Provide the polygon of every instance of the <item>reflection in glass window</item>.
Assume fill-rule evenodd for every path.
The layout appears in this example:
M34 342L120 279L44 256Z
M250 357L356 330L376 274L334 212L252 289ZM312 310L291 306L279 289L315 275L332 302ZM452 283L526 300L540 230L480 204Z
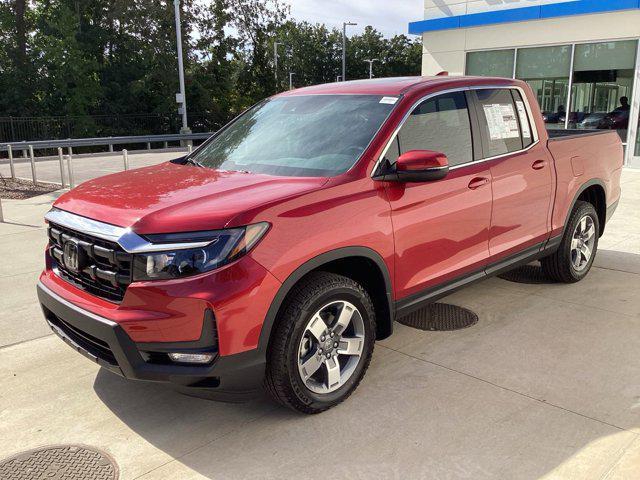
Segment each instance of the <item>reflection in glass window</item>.
M482 89L475 91L480 105L480 127L485 130L484 138L485 142L485 158L505 154L523 149L519 120L510 89Z
M515 50L512 49L508 50L501 50L474 52L467 53L466 75L475 76L486 76L512 78L513 74Z
M396 161L398 154L413 150L430 150L443 153L448 157L449 165L453 166L471 162L473 158L472 138L468 108L465 94L462 91L441 95L425 101L416 108L407 119L387 153L386 158L392 164Z
M523 149L528 147L534 142L533 134L533 130L524 100L522 96L518 90L512 90L513 98L514 99L519 120L521 133L523 144Z
M571 113L569 118L570 128L587 129L616 129L624 142L627 138L630 113L630 104L636 59L637 41L621 41L590 44L576 45Z
M571 58L571 45L522 49L518 50L516 70L516 78L527 81L532 88L537 97L547 128L550 129L565 128L566 106L567 101Z
M248 171L270 175L293 176L333 176L347 171L358 160L394 107L396 97L383 97L375 95L295 95L267 99L243 114L198 149L192 159L203 166L215 169Z

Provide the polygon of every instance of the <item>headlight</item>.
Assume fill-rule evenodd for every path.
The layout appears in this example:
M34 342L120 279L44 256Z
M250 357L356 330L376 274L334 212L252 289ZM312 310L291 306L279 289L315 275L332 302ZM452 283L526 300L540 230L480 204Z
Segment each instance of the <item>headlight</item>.
M244 255L259 241L269 228L269 224L264 222L242 227L215 231L187 233L148 235L144 237L151 242L164 244L175 243L185 244L210 242L202 247L171 250L134 255L133 264L133 281L140 281L170 279L194 275L216 269L233 261Z

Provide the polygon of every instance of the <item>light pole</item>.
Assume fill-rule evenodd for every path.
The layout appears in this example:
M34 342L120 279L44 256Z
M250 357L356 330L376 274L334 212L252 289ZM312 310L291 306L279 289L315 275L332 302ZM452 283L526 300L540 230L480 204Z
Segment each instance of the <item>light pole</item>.
M342 49L342 81L346 81L346 26L354 26L358 23L347 22L343 22L343 26Z
M184 72L182 46L181 31L180 8L180 0L174 0L175 15L176 33L178 60L179 77L180 93L176 97L177 103L181 104L182 122L182 126L181 133L190 133L188 126L185 89Z
M292 90L293 88L293 84L292 79L295 74L294 72L290 72L289 75L289 90Z
M285 46L285 44L281 42L274 42L274 73L276 84L276 88L277 90L278 78L278 46L282 45Z
M373 77L373 73L372 66L375 61L379 61L379 59L375 59L367 59L363 61L370 63L369 64L369 79L372 79Z

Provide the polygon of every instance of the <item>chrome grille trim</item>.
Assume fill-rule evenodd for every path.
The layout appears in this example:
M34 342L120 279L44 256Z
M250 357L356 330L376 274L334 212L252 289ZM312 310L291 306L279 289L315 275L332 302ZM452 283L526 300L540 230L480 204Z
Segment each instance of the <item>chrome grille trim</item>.
M48 250L52 263L52 268L55 274L67 282L88 293L106 300L119 303L123 300L126 290L132 281L132 269L133 255L124 251L117 243L81 232L50 222L49 227L49 243ZM77 264L72 267L67 265L66 246L70 243L76 246L77 256Z
M116 243L128 253L143 253L180 250L186 249L203 247L209 245L211 241L186 243L155 244L148 241L128 228L120 227L94 220L59 209L53 208L45 215L45 219L50 222L69 229L108 241Z

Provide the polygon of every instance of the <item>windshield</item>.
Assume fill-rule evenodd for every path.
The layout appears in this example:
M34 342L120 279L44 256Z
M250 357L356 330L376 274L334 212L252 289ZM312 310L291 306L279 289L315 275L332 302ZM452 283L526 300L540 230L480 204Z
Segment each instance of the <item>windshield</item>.
M393 108L397 98L368 95L311 95L305 96L277 97L266 101L249 110L199 149L190 159L203 166L223 170L235 170L286 176L332 176L345 172L357 161Z

